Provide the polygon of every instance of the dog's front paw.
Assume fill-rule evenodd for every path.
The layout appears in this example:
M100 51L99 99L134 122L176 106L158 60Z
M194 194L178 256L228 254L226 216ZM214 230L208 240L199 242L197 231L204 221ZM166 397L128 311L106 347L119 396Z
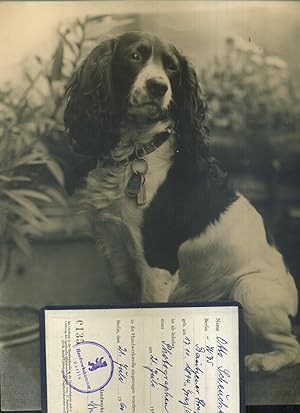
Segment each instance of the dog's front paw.
M267 353L255 353L245 356L245 364L250 372L258 372L273 373L277 371L283 367L288 366L294 364L298 362L298 355L297 351L275 351Z
M178 275L172 275L166 270L158 268L149 268L143 275L142 301L143 302L168 302L169 296L174 287L178 281Z

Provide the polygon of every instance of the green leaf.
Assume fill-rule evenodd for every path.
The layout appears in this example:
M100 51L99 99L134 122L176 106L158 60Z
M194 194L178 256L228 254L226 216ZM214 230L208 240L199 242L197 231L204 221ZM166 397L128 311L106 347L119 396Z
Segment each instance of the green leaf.
M37 163L41 164L45 163L45 160L41 160L40 158L40 154L38 157L36 153L30 153L32 154L22 156L19 158L14 162L14 167L15 167L23 165L28 165L37 164Z
M31 246L27 238L15 227L14 226L14 231L13 229L10 233L11 238L15 243L18 248L27 256L31 256Z
M34 190L26 189L18 189L14 190L14 192L15 194L20 195L24 197L28 197L38 199L45 202L51 202L51 198L43 193Z
M57 202L65 207L67 206L67 202L64 196L58 191L53 188L49 187L50 188L46 188L46 192L52 199L57 201Z
M59 80L61 77L62 70L63 64L64 46L64 44L63 40L61 40L58 45L53 57L53 61L51 75L52 80Z
M5 175L0 175L0 181L9 182L12 180L11 178Z
M34 216L32 215L27 214L25 210L23 208L16 205L11 205L9 209L10 213L11 213L18 217L18 220L21 221L27 222L32 228L37 230L39 233L40 235L41 231L41 221Z
M61 186L64 186L64 175L61 168L60 167L54 160L47 160L46 163L48 167L48 168L54 177Z
M22 206L32 215L45 222L49 221L48 220L47 218L34 203L27 198L24 197L20 195L14 190L3 190L2 192L8 197L13 200L18 204Z
M11 179L14 181L25 182L31 182L32 179L30 177L26 176L15 176Z
M17 181L18 182L30 182L31 180L31 178L26 176L11 176L11 177L3 175L0 175L0 181L9 182Z

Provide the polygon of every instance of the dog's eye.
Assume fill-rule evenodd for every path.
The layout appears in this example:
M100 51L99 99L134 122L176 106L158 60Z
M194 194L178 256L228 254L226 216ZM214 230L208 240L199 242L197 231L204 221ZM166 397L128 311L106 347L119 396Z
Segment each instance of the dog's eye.
M168 67L168 69L172 71L176 71L177 70L177 66L174 64L169 64Z
M130 56L131 59L137 61L140 59L140 55L136 52L133 52Z
M177 70L177 66L175 62L171 61L167 61L166 65L167 69L167 70L171 71L175 71Z

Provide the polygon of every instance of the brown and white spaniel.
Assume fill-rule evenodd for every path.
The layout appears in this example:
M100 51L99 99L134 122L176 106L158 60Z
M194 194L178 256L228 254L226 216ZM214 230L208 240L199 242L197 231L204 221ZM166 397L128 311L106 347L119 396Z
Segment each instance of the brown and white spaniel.
M287 270L279 252L267 242L262 218L245 198L230 187L226 174L209 152L205 119L206 103L202 95L197 76L189 61L172 45L153 35L139 32L129 32L104 41L91 52L74 74L68 86L68 98L65 114L65 123L75 151L83 156L98 160L97 164L87 177L84 201L90 213L92 226L98 246L107 259L111 276L119 293L127 303L136 302L235 300L243 304L245 320L251 332L267 341L269 352L249 354L246 358L246 363L250 371L274 371L298 361L299 345L292 331L290 317L295 316L297 309L297 293L293 279Z

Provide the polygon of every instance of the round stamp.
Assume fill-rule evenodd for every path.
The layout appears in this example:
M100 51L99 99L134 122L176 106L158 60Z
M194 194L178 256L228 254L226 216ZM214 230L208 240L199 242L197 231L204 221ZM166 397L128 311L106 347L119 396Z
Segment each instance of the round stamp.
M103 346L97 343L90 341L84 341L84 342L74 345L69 354L69 366L68 371L64 370L62 371L63 377L67 384L76 391L83 393L91 393L96 392L104 388L110 381L113 375L114 367L114 362L108 350Z

